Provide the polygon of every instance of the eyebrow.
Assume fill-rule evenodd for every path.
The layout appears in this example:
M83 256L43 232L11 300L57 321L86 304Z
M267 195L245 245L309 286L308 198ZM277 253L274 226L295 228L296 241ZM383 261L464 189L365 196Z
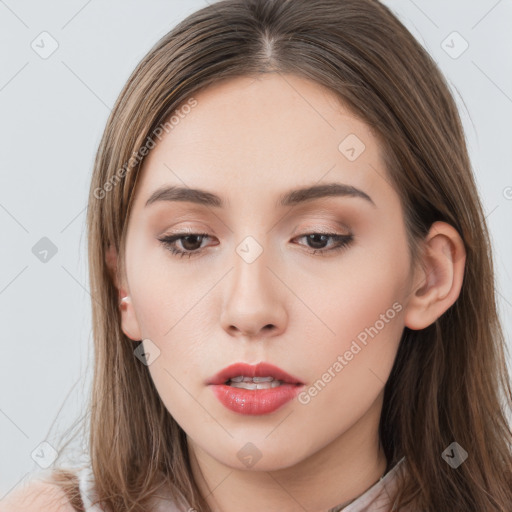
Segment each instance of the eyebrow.
M369 195L354 186L340 183L326 183L328 184L315 185L292 190L280 196L275 205L281 207L292 206L321 198L330 197L348 197L361 198L375 206L375 204ZM223 208L225 204L224 200L216 194L204 190L177 186L164 186L154 191L146 202L145 207L160 201L175 201L190 202L208 207L219 208Z

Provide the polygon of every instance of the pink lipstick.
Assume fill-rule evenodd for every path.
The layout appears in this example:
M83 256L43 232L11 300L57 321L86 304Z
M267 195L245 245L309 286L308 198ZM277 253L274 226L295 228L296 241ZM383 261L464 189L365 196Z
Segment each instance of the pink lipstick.
M213 393L224 406L234 412L250 415L259 415L271 413L278 409L295 397L304 385L300 380L281 369L268 363L263 362L256 365L251 365L244 363L235 363L222 370L206 383L212 387Z

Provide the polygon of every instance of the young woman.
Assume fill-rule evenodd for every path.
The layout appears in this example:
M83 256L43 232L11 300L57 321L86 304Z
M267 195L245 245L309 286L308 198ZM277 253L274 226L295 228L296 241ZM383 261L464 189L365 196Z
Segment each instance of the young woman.
M381 511L512 511L511 434L506 414L512 399L503 338L495 302L491 248L456 106L435 63L388 8L373 0L223 0L192 14L161 39L138 65L120 95L108 121L95 161L88 212L89 257L95 348L94 383L90 406L90 462L74 471L53 469L50 484L35 486L29 510L253 512L257 510L370 512Z

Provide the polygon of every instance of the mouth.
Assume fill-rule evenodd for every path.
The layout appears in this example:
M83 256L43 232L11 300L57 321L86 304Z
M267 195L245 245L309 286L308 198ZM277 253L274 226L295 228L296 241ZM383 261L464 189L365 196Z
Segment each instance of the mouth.
M274 388L284 384L299 386L305 384L297 378L289 374L280 368L268 363L262 362L256 365L252 365L245 363L236 363L227 367L222 370L207 382L208 385L225 385L237 388L252 390Z
M261 415L271 413L279 409L295 398L304 385L302 381L279 368L268 363L262 362L256 365L251 365L244 363L235 363L222 370L206 383L210 386L217 399L228 409L239 414L250 415Z

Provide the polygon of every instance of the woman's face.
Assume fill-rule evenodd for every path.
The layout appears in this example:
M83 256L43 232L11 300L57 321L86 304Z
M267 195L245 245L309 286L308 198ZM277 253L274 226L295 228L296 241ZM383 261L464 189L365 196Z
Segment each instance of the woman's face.
M148 368L164 405L187 434L194 449L232 468L278 469L294 465L334 443L350 437L353 453L377 431L384 387L392 367L404 325L404 313L412 284L405 226L399 197L387 178L377 139L368 126L353 116L330 92L313 82L291 75L270 74L256 78L236 78L207 88L195 96L197 105L182 110L180 119L147 156L139 180L127 232L125 292L131 297L131 305L123 315L123 330L131 339L142 340L150 361ZM207 383L224 368L239 361L251 365L266 361L298 379L303 385L280 385L280 391L246 390L222 387L226 394L238 396L232 410L217 398L221 388ZM185 188L181 194L164 193L155 198L154 193L165 187ZM276 408L278 397L293 397ZM264 391L267 400L261 400L254 394ZM160 241L181 233L183 238ZM188 253L182 257L171 249Z

